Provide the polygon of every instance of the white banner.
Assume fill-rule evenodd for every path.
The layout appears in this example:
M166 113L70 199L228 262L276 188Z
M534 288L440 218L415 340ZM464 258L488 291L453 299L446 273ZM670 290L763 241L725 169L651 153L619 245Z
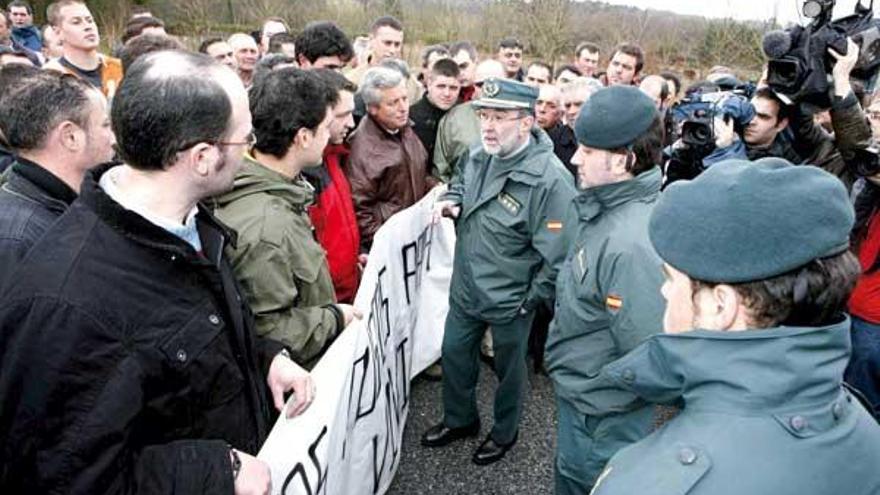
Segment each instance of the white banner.
M382 494L388 489L398 466L403 431L409 410L410 380L439 358L448 302L455 234L451 221L445 220L435 226L430 223L432 205L442 189L436 188L418 203L388 220L377 233L354 305L363 311L365 317L348 325L312 371L317 390L314 402L303 415L293 419L279 418L258 456L272 469L273 490L275 494L327 495Z

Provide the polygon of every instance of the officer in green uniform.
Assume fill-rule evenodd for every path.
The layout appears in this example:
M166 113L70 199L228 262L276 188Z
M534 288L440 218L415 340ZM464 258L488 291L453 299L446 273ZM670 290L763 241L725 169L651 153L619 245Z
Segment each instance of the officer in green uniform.
M441 446L459 438L476 435L480 429L475 395L480 341L487 326L491 325L494 339L495 369L499 382L494 404L494 427L473 456L474 463L485 465L501 459L516 440L526 377L526 343L535 308L553 298L555 277L565 252L561 239L564 216L575 194L571 176L554 155L552 143L545 133L534 126L534 106L538 90L506 79L489 78L485 81L480 99L473 102L480 120L482 146L472 149L461 173L456 174L446 194L435 206L435 217L446 215L457 219L457 239L442 353L444 419L424 434L422 445Z
M662 281L661 262L648 240L648 219L660 193L661 173L658 166L662 144L662 122L651 99L634 86L613 86L596 92L584 106L574 127L579 147L571 162L577 167L580 192L565 224L568 253L558 277L555 316L551 324L546 347L546 365L556 392L558 415L555 481L557 494L586 494L606 463L617 450L646 436L652 427L654 407L646 404L631 411L604 415L605 405L622 392L594 380L601 367L624 355L648 336L662 331L663 301L659 291Z
M775 157L752 162L733 160L716 164L694 180L675 183L666 190L654 209L649 225L651 242L664 263L665 280L662 291L667 301L663 335L654 336L621 359L603 368L600 377L648 401L665 402L682 396L685 404L682 413L645 439L618 452L603 471L592 492L596 494L711 495L771 494L776 495L880 494L880 427L853 395L841 385L850 352L849 319L843 311L860 269L857 261L847 248L854 215L846 190L838 178L814 166L795 166Z

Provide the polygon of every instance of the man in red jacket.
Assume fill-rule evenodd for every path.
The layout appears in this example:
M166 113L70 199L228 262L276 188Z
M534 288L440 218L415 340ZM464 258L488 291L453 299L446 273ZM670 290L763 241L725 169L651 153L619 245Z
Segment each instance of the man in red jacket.
M332 110L334 115L329 142L324 152L323 166L304 170L303 174L316 189L315 204L310 207L309 211L318 241L325 248L338 303L352 303L358 287L360 271L358 254L360 238L354 210L350 186L342 168L347 166L349 150L344 141L347 135L354 127L353 117L355 85L337 72L327 69L314 70L330 87L334 87L339 93L339 102Z

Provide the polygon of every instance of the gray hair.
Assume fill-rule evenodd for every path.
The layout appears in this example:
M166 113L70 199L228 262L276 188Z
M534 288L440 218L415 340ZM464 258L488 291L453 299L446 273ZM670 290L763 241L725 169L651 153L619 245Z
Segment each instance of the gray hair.
M565 94L586 89L588 90L588 95L591 95L603 87L602 83L598 80L594 78L584 77L577 77L568 83L561 86L561 94Z
M377 105L381 102L381 96L380 91L389 89L399 86L404 80L404 76L398 71L390 68L380 66L369 69L365 74L360 86L359 92L366 106Z

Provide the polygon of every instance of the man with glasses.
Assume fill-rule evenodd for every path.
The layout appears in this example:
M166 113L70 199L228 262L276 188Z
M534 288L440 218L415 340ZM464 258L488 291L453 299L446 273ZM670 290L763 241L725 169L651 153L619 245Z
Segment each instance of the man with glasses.
M438 448L460 438L478 435L480 427L475 394L480 342L487 327L492 326L496 373L499 381L494 404L494 426L472 457L477 465L488 465L501 459L516 442L526 376L526 347L535 309L553 299L556 274L565 252L561 235L563 218L575 193L571 177L553 153L553 146L546 134L535 126L534 107L538 95L534 88L510 80L490 78L484 81L481 98L472 102L479 118L482 146L471 151L464 166L450 185L449 190L435 206L434 221L443 216L457 219L457 239L442 353L444 419L422 435L422 445Z
M438 125L433 160L432 175L444 182L449 182L455 174L459 160L466 159L469 151L472 147L479 145L480 133L479 121L471 101L457 105L447 112L440 121ZM475 68L474 83L474 98L479 98L481 94L481 88L485 79L491 77L504 78L504 69L502 64L496 60L490 59L482 62Z
M283 343L255 336L249 309L241 296L225 252L233 234L204 208L201 201L231 188L252 128L247 95L236 74L205 56L181 52L163 51L144 55L132 65L113 100L111 120L123 163L87 172L78 198L36 243L14 273L0 298L0 419L0 484L7 493L267 493L272 485L268 467L254 456L269 433L276 410L283 410L287 391L295 393L287 415L303 412L315 395L310 375L292 361Z

